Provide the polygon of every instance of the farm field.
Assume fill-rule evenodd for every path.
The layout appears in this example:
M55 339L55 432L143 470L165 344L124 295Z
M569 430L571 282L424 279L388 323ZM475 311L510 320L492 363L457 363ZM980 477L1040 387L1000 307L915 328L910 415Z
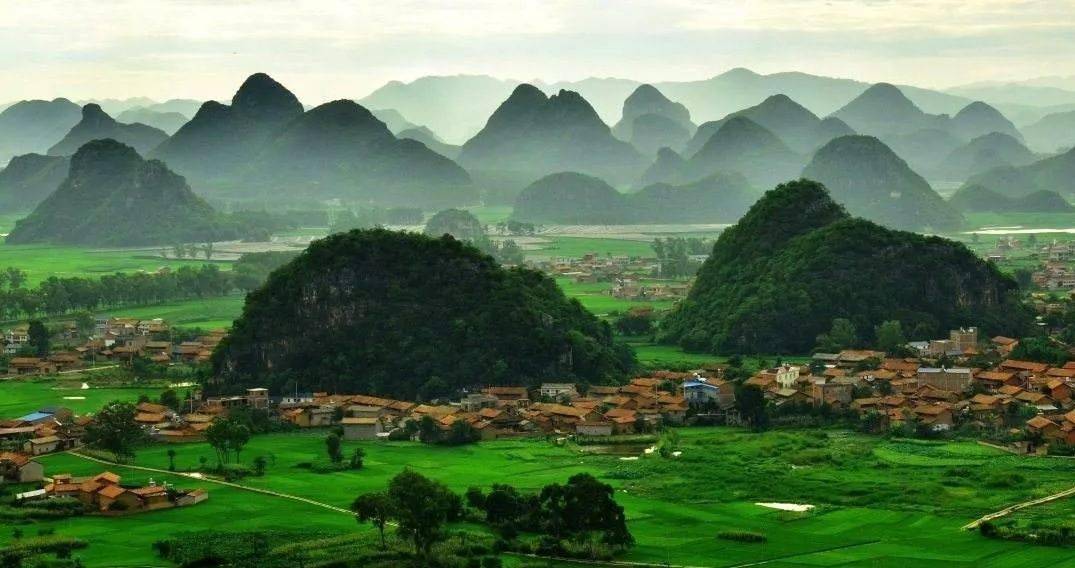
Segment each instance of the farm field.
M702 353L689 353L674 345L662 345L653 343L643 338L628 338L625 342L634 349L639 363L645 366L656 368L682 368L691 366L698 367L708 364L719 364L727 361L728 357ZM800 364L809 362L810 357L798 356L759 355L750 357L757 363L758 368L768 366L778 359L783 362L796 363Z
M548 241L539 250L527 251L527 257L535 259L542 258L577 258L589 253L595 253L601 256L607 256L651 257L655 255L648 240L632 240L613 238L574 237L562 236L554 237L540 237Z
M103 275L119 272L155 271L162 267L201 266L206 263L205 259L174 260L152 257L160 249L105 249L52 245L13 245L1 244L0 249L0 268L15 267L27 273L27 287L33 287L42 281L53 276L61 278L72 277L98 278ZM229 269L229 263L215 262L223 269Z
M648 302L642 302L612 297L606 293L612 286L610 282L588 283L578 283L570 278L561 277L555 280L567 296L578 299L583 306L599 317L606 317L614 313L626 311L633 307L650 307L658 311L670 309L674 305L675 301L667 300Z
M59 406L69 408L77 414L94 413L111 400L137 400L142 393L155 400L165 388L156 386L134 387L95 387L82 390L83 378L79 377L72 379L13 379L0 381L0 417L11 418L25 415L44 407Z
M149 319L160 317L172 325L183 328L199 328L207 330L230 327L235 319L241 314L245 298L244 294L230 296L190 300L146 306L123 308L101 312L111 316Z
M302 463L324 461L324 431L258 436L243 450L244 462L265 455L270 463L265 477L248 477L241 483L344 507L359 493L380 488L405 466L448 484L455 491L504 481L530 491L586 471L615 486L637 543L623 560L697 566L733 566L762 561L777 567L830 566L969 566L997 567L1072 566L1070 550L990 540L958 528L973 518L1012 503L1070 486L1075 478L1075 462L1017 457L968 442L889 441L842 431L777 431L758 435L731 428L680 429L682 458L648 457L627 462L616 456L585 454L539 440L485 442L467 447L439 447L407 442L361 444L367 455L364 470L319 474L298 466ZM87 537L92 546L80 554L89 566L123 566L152 560L149 544L161 535L195 526L225 530L285 526L300 514L305 526L347 532L362 530L347 515L220 487L182 477L176 483L182 487L205 486L210 490L210 501L194 507L119 519L77 518L52 523L60 534ZM136 465L168 468L167 448L176 449L178 470L196 467L200 457L216 459L207 444L148 447L137 454ZM96 473L105 467L68 454L43 457L48 472ZM766 535L766 543L742 543L717 539L717 532L746 530ZM817 506L804 514L761 507L758 502L804 503ZM230 515L227 527L211 521L223 508L240 504L243 515ZM138 480L120 467L108 468ZM358 444L348 442L345 453Z

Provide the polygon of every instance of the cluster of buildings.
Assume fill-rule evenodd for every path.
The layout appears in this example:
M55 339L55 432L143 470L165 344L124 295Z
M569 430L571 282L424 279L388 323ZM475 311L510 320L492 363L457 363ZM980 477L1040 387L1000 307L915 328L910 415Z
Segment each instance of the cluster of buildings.
M826 405L832 408L861 414L874 413L880 427L898 427L910 422L934 431L944 431L966 423L997 430L1014 427L1013 417L1022 422L1023 431L1044 441L1075 445L1075 362L1057 366L1008 358L986 368L967 366L970 357L979 353L976 329L952 330L950 338L913 345L920 353L919 357L891 358L881 352L865 350L847 350L836 353L817 353L812 365L784 365L757 373L745 382L759 387L775 407L787 404ZM997 337L990 340L986 349L1001 356L1008 356L1019 341L1010 338ZM936 361L944 356L956 365L939 366Z
M662 423L683 423L688 407L679 385L688 374L668 373L663 376L638 378L624 386L591 386L584 393L573 383L546 383L532 389L520 386L503 386L487 387L448 404L424 404L359 394L354 395L319 393L283 397L274 407L280 418L302 428L340 425L346 440L365 440L386 437L396 430L405 429L408 422L429 418L445 433L457 422L465 421L485 440L511 437L547 434L575 434L600 436L649 430ZM249 395L241 398L248 404L256 404L257 399Z
M151 479L147 485L123 484L121 476L107 471L91 477L74 477L69 474L56 474L46 481L41 489L20 493L15 497L20 501L29 501L54 498L68 498L77 500L89 511L110 515L117 515L195 505L208 499L208 493L203 489L178 489L166 483L158 484ZM43 481L38 471L38 478L34 481Z
M629 300L644 301L677 300L685 298L690 290L692 282L670 281L666 282L662 281L655 282L630 277L616 278L608 292L612 297Z
M0 448L8 451L24 453L29 456L36 456L78 447L85 432L85 427L93 420L89 416L77 416L68 408L46 407L20 417L9 419L0 419Z
M131 318L100 318L95 323L94 333L76 347L55 351L44 357L21 356L29 342L27 326L18 326L5 331L5 352L8 356L7 373L11 375L42 375L78 369L89 365L107 362L129 364L136 358L145 358L157 364L188 363L195 364L207 361L217 345L226 335L226 330L214 330L193 340L173 342L168 324L161 319L142 320ZM66 324L56 343L62 345L71 345L80 338L73 324Z
M534 263L534 267L545 272L551 276L569 278L578 283L612 282L619 278L623 278L629 275L653 275L659 268L659 264L656 258L645 258L622 256L602 256L595 253L588 253L578 258L560 258Z

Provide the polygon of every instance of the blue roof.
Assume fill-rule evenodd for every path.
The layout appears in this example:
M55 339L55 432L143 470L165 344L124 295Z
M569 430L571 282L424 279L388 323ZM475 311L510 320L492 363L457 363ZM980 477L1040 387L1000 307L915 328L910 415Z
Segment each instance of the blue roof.
M711 383L694 380L682 383L683 388L704 387L712 388L717 389L719 386Z
M51 413L38 412L34 412L17 419L20 421L26 421L30 422L49 418L54 415Z

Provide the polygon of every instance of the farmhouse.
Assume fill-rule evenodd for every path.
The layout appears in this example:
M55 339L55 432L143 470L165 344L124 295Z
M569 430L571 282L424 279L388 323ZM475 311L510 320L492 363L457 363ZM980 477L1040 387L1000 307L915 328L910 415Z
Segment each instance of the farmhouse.
M970 369L966 368L945 368L919 368L917 375L918 385L923 386L927 385L952 392L962 392L968 388L972 381L972 374Z
M341 422L343 428L345 440L375 440L383 431L383 426L380 419L376 417L344 417Z
M43 466L39 462L32 460L28 455L11 452L2 452L0 455L0 484L7 483L24 483L40 481L43 479Z

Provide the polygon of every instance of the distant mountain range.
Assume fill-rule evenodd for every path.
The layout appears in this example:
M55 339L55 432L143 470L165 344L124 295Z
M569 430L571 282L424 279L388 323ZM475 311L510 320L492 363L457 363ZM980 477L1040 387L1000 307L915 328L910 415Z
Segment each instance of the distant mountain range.
M545 175L565 171L574 171L599 177L616 184L632 183L645 166L646 160L632 145L616 138L590 105L579 93L564 90L550 97L533 85L524 84L518 86L490 117L482 130L464 144L459 154L459 162L486 185L520 189Z
M718 174L686 185L653 184L633 193L622 194L601 179L572 172L564 172L547 176L533 183L521 192L514 205L513 218L526 222L582 225L603 224L720 223L731 223L738 219L762 193L756 190L740 174Z
M21 101L10 106L0 113L0 164L3 164L15 156L30 153L44 154L51 147L60 140L81 120L82 112L80 107L67 99L59 98L51 101L37 100Z
M52 156L30 153L14 157L4 169L0 170L0 212L24 212L31 211L54 191L67 176L70 158L63 156Z
M864 82L792 72L762 75L740 67L706 80L675 82L658 82L650 84L668 98L684 105L696 121L717 120L731 113L758 103L771 95L784 94L819 116L828 116L871 86ZM477 75L424 77L409 83L392 81L359 101L374 108L393 108L412 119L429 127L449 141L460 143L479 130L484 121L520 82ZM590 78L585 80L547 84L536 81L533 85L550 94L563 89L577 92L586 98L606 123L613 124L620 120L623 101L643 83L627 79L605 78ZM953 114L970 103L972 99L932 90L908 86L900 86L908 97L927 112Z
M820 182L827 188L833 200L841 204L853 215L896 229L939 232L958 229L963 222L962 215L941 198L924 179L910 168L908 164L876 137L856 135L837 138L820 149L802 172L802 177Z
M73 155L83 145L93 140L112 139L130 146L140 153L145 153L155 148L169 137L164 131L140 123L126 124L118 122L102 110L99 105L91 103L84 106L82 110L82 120L71 129L64 138L48 150L48 155L61 156Z

